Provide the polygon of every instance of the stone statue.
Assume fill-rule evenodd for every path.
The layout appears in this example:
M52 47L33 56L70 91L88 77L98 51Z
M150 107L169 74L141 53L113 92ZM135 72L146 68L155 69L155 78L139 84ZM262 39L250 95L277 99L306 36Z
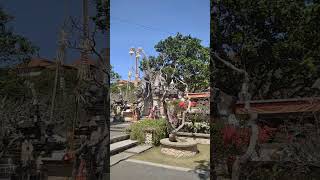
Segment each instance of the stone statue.
M158 72L155 76L155 78L153 88L153 93L157 96L161 95L160 94L161 88L161 79L162 81L161 76Z
M145 70L144 71L144 75L141 81L140 85L136 91L135 94L139 99L138 100L140 105L138 105L141 113L141 115L149 115L149 109L153 107L153 103L152 101L153 95L152 97L153 92L152 87L153 82L152 81L154 75L152 72L152 70L147 69Z
M112 105L114 113L114 120L117 121L123 121L124 119L123 115L123 111L124 111L126 106L123 100L115 100L113 104Z

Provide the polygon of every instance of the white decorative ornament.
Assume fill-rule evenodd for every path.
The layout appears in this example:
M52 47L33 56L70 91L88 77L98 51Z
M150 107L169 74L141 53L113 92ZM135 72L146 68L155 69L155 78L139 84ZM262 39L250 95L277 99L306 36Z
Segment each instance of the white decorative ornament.
M130 48L129 54L130 54L131 57L134 53L134 48Z

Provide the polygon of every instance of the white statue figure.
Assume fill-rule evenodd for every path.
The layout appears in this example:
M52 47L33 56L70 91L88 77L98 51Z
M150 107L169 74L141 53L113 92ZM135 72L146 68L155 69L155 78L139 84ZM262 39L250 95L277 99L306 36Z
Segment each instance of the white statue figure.
M22 144L21 153L21 159L23 166L26 166L29 161L33 160L33 155L32 157L33 150L33 146L30 141L29 142L26 138Z

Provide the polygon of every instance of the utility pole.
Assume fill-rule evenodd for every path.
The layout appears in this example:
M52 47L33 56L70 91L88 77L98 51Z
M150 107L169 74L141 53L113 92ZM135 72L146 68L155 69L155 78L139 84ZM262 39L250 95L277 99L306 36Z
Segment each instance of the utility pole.
M128 93L130 86L132 73L131 70L129 70L128 75L128 79L126 91L126 98L128 101Z
M90 68L88 64L89 48L89 28L88 21L89 23L88 10L88 0L82 0L82 4L83 8L82 13L82 28L81 47L80 66L78 69L78 78L79 82L83 81L91 79L90 78ZM80 126L83 125L84 122L87 121L87 114L80 104L78 112L79 114L79 118Z
M55 104L56 94L58 83L58 79L60 75L60 87L62 91L63 95L63 99L64 98L66 97L65 92L65 81L64 76L63 65L65 61L66 48L67 36L66 32L64 31L65 25L66 27L67 7L66 10L64 17L65 15L65 21L61 29L58 43L59 45L59 47L57 51L56 62L56 68L54 84L52 97L50 113L50 117L49 122L52 123L53 119L54 108Z
M140 54L144 51L143 50L142 48L138 48L136 49L133 47L131 47L129 53L131 57L134 53L135 55L135 79L134 84L136 88L138 86L139 78L139 70L138 63L141 56Z
M88 10L89 12L88 5L88 0L83 0L83 35L81 45L81 66L79 70L78 75L81 80L89 79L90 77L90 68L88 64L89 54L89 47L90 43L89 38L89 21Z
M58 58L60 65L60 87L62 91L62 94L63 100L66 96L65 84L64 69L64 64L66 56L67 36L67 35L63 28L61 31L61 36L59 44L60 44L59 47Z
M66 96L66 92L65 85L66 87L65 80L65 76L64 65L66 57L67 41L67 33L64 31L66 26L67 26L68 20L67 21L68 14L69 4L68 0L65 0L65 5L64 19L64 23L61 30L60 35L59 47L60 55L60 59L59 57L61 67L60 70L60 86L62 93L62 97L64 100Z

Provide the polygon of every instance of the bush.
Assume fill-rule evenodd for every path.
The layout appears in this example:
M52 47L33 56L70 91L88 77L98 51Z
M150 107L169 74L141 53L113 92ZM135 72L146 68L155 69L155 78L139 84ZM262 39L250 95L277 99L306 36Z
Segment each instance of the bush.
M199 133L210 134L210 127L209 123L203 122L186 122L185 125L182 130L184 132L195 133Z
M166 121L163 119L159 119L155 120L151 119L146 119L148 120L142 120L135 123L130 126L130 138L133 139L138 140L140 144L145 142L145 136L144 131L147 129L152 128L155 130L153 136L153 143L154 145L158 145L160 144L160 140L166 137L167 137Z
M193 113L191 114L187 114L185 125L181 131L192 133L201 133L210 134L210 131L209 118L208 114L204 113Z

